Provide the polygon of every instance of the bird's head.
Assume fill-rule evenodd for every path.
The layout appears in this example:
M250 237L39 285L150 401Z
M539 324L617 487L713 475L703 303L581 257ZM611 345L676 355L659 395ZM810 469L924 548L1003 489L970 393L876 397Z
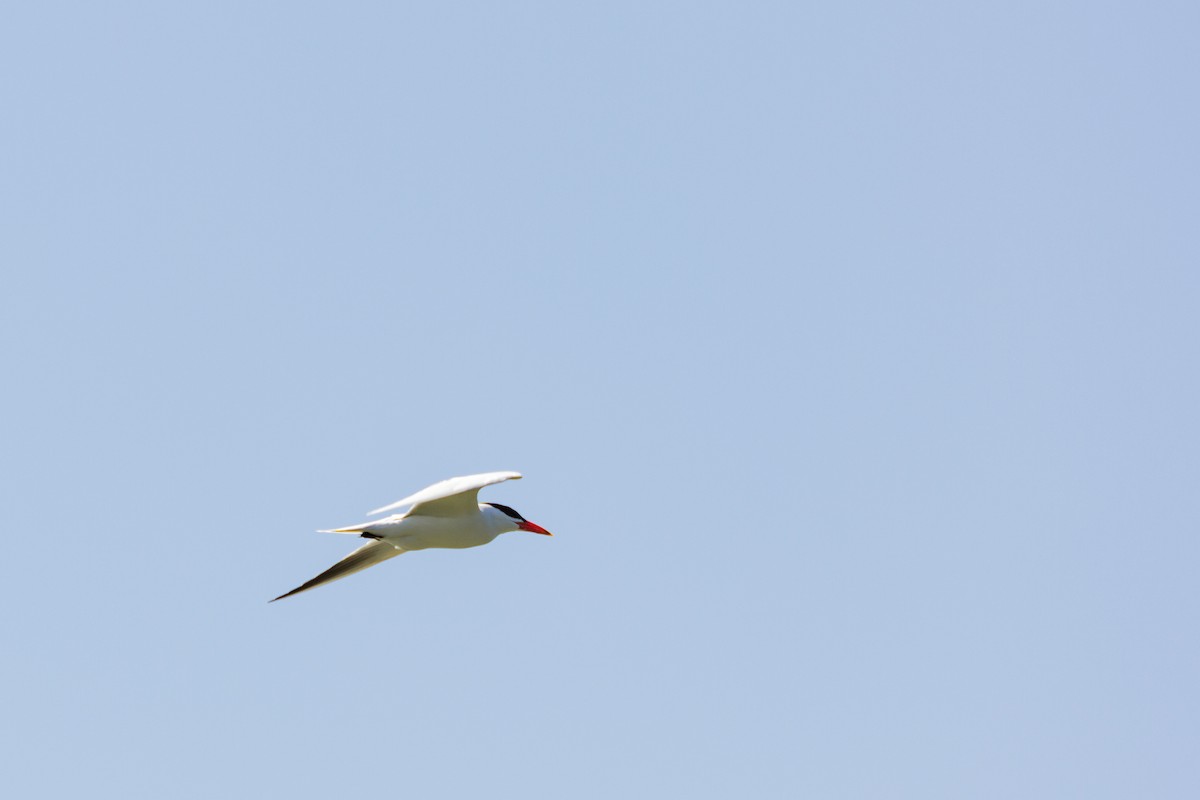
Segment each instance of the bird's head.
M553 535L540 526L525 519L514 508L496 503L482 503L484 513L495 517L508 531L520 530L549 536Z

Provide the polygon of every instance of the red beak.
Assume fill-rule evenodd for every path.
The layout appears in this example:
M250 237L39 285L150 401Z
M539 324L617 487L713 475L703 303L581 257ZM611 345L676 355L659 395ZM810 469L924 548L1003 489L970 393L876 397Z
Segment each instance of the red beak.
M518 523L519 530L550 536L554 535L537 524L525 520Z

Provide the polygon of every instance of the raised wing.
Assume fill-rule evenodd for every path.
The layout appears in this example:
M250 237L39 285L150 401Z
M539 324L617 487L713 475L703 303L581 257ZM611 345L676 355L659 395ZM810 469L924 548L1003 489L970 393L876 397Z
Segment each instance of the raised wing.
M510 471L502 471L450 478L434 484L418 492L393 503L370 512L369 515L379 514L407 505L413 506L408 513L412 515L441 516L458 516L478 512L478 491L486 486L512 479L520 479L522 474Z

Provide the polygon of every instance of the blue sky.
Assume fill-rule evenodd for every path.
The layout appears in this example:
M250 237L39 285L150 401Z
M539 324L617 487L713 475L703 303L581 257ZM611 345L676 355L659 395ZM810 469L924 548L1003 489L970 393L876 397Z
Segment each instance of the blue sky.
M1 764L20 797L489 797L1190 798L1200 792L1197 612L1198 339L1196 6L1183 3L872 3L368 3L29 3L0 13L0 176L6 561ZM449 475L505 469L527 476L484 492L555 532L555 539L513 534L476 551L418 553L278 604L265 603L343 556L347 540L317 533Z

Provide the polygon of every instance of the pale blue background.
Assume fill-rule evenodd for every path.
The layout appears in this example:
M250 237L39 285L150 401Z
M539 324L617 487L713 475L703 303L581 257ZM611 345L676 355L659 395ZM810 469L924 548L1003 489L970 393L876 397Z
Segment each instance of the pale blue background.
M1195 2L837 3L45 3L8 4L0 15L3 380L3 785L17 798L614 798L1192 798L1200 796L1197 306L1198 24ZM486 490L558 536L511 535L476 551L419 553L280 604L265 603L341 557L354 542L315 533L451 474L520 469L527 479Z

